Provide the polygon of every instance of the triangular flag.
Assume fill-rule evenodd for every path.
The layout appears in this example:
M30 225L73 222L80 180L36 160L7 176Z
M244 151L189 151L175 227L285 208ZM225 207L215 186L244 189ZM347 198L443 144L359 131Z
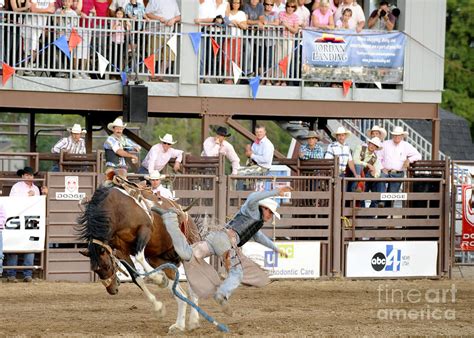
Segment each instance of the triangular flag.
M213 50L214 56L216 56L220 47L218 43L216 42L214 38L211 37L212 46Z
M233 73L234 84L238 84L237 83L242 73L241 67L240 69L236 63L232 61L232 65Z
M7 64L6 63L2 63L3 74L2 79L2 84L4 87L6 83L9 79L15 72L15 69Z
M251 88L252 92L252 96L255 101L257 94L260 83L261 77L259 76L257 76L249 79L249 84Z
M343 83L343 95L346 96L348 94L349 90L352 85L352 80L344 80Z
M377 87L378 89L382 89L382 85L381 82L375 81L374 83Z
M155 74L155 55L153 54L144 59L144 63L150 72L152 76L152 78Z
M79 43L81 43L82 39L81 37L73 27L70 36L68 46L69 44L69 50L71 51L76 48Z
M284 59L280 60L278 64L281 70L282 71L284 76L286 77L287 73L288 65L288 57L287 55Z
M70 53L67 38L66 40L66 36L63 35L61 36L52 43L58 47L70 60Z
M176 57L177 53L177 34L175 34L168 40L167 44L170 48Z
M201 40L202 34L201 32L190 32L192 33L188 33L192 43L194 51L196 55L198 54Z
M97 56L98 56L99 66L99 72L101 77L104 76L106 69L110 62L98 52L96 52Z
M121 82L123 86L127 85L127 76L125 72L121 72L120 74L121 80Z

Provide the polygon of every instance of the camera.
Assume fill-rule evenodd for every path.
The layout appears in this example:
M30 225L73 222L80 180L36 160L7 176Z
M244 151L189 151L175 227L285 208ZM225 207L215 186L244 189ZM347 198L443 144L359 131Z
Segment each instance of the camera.
M385 17L387 13L385 10L381 10L380 13L379 17L380 15L380 19L381 18Z

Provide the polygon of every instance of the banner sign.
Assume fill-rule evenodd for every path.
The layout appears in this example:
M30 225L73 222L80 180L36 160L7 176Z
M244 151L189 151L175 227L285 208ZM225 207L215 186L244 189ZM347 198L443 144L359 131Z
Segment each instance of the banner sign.
M405 35L399 32L385 33L363 32L359 33L343 31L334 31L330 34L317 31L303 30L303 51L302 74L304 80L313 81L323 81L328 82L350 80L361 83L402 83L403 75L405 40Z
M37 252L44 251L45 244L46 216L46 196L32 196L28 197L0 197L0 202L4 207L7 215L7 219L3 233L3 248L4 252L14 252L18 251Z
M243 254L250 258L264 269L268 271L271 279L299 278L302 279L312 279L320 277L320 242L314 241L306 241L302 242L294 241L282 241L276 243L278 247L284 249L288 255L288 259L256 242L247 242L242 248Z
M466 184L462 186L462 231L461 246L461 250L466 251L474 251L474 215L472 193L472 185Z
M346 265L346 277L397 277L420 276L437 276L437 267L438 245L436 241L390 241L380 242L362 241L360 242L350 242L347 250Z
M81 200L85 197L86 193L80 193L79 190L79 177L77 176L65 176L65 191L63 192L56 192L56 199L59 200Z

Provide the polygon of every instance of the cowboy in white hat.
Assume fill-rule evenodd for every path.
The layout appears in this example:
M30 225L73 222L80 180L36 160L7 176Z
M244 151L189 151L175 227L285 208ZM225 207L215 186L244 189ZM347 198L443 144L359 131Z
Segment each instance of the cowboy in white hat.
M307 144L303 144L300 148L299 157L302 160L316 159L320 159L324 158L324 152L321 146L317 144L318 140L321 140L321 135L314 131L309 131L307 135L301 138L307 141Z
M384 128L377 125L374 125L371 129L367 130L366 134L369 138L378 137L381 141L385 140L386 136L387 136L387 132Z
M156 195L160 197L165 197L163 198L174 200L174 197L172 191L162 185L161 182L162 178L163 180L167 176L160 174L160 172L156 170L150 173L150 175L146 175L144 176L145 180L149 181L151 186L152 192Z
M109 123L107 128L114 133L108 137L104 144L105 155L106 159L106 171L118 169L127 169L128 167L126 162L126 158L130 158L133 164L138 163L138 157L132 152L138 153L141 149L141 147L123 135L123 131L127 125L123 123L122 118L116 118L113 122Z
M361 177L357 173L355 168L350 149L346 142L346 138L352 133L341 126L336 131L331 134L338 140L330 144L329 145L325 154L325 159L332 159L339 156L339 173L341 177L345 177L347 168L348 166L355 178L356 177Z
M225 127L219 126L216 131L216 135L206 138L203 144L203 150L200 156L218 156L221 154L225 156L231 162L232 166L232 175L237 175L237 171L240 166L240 161L239 157L236 153L234 147L225 139L231 135Z
M152 172L156 170L161 171L173 157L175 161L173 169L176 173L180 169L182 161L183 154L182 150L175 149L171 146L178 142L172 138L174 137L170 134L166 134L162 137L159 137L161 143L156 144L152 147L143 161L141 166L138 171L138 173L144 174Z
M381 168L381 164L379 158L378 160L377 151L382 150L382 142L378 137L374 137L368 140L366 144L360 145L355 149L353 158L356 170L359 175L369 178L376 178L380 177ZM365 182L365 187L361 187L363 186L362 182L351 182L350 191L371 191L375 192L377 187L375 183L369 182ZM375 203L370 207L376 207Z
M409 143L404 140L408 134L401 126L397 126L391 131L392 139L383 142L383 149L377 153L382 166L381 177L394 178L400 178L405 176L405 172L409 165L409 164L422 159L421 154ZM385 188L385 182L380 182L380 186L377 190L384 192L398 192L401 186L401 182L389 182ZM385 201L385 207L392 205L391 201Z
M70 135L61 139L52 147L51 152L54 153L60 153L62 149L62 151L73 154L86 154L85 140L81 137L86 134L86 130L82 129L80 124L74 124L73 127L66 129L69 131Z
M199 260L214 255L221 257L228 263L229 271L227 278L218 286L214 296L215 301L220 305L225 313L231 315L232 311L228 303L229 298L235 289L239 286L248 267L241 262L244 257L238 252L238 248L243 246L250 238L283 256L288 257L285 251L277 247L273 241L260 230L265 222L272 220L274 215L279 220L281 215L276 211L279 204L271 197L282 196L293 189L289 185L270 191L253 192L248 196L246 201L232 219L225 225L225 229L211 231L204 240L190 246L180 229L176 213L171 210L163 210L155 207L151 208L162 215L162 219L172 239L175 250L184 261L188 262L194 257ZM186 274L193 286L193 290L199 294L200 290L194 290L193 275L188 269ZM185 263L185 269L189 268L189 264ZM217 281L220 278L216 275Z

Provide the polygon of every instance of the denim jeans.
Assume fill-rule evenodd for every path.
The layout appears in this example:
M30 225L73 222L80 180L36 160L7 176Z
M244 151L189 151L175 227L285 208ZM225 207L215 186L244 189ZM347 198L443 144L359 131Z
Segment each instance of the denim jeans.
M33 253L26 253L22 255L24 260L23 262L23 266L32 266L34 263L34 258L35 254ZM6 256L7 266L17 266L18 264L18 254L7 254ZM7 277L16 277L16 270L12 269L8 269L10 270L7 270ZM23 274L24 278L27 277L32 277L32 270L27 269L29 270L23 270Z
M389 193L395 192L399 192L402 183L400 182L389 182L384 190L380 191L383 192L391 192ZM381 178L401 178L405 177L403 172L397 173L390 173L386 174L383 172L381 172ZM393 203L393 201L385 201L385 207L392 207Z

